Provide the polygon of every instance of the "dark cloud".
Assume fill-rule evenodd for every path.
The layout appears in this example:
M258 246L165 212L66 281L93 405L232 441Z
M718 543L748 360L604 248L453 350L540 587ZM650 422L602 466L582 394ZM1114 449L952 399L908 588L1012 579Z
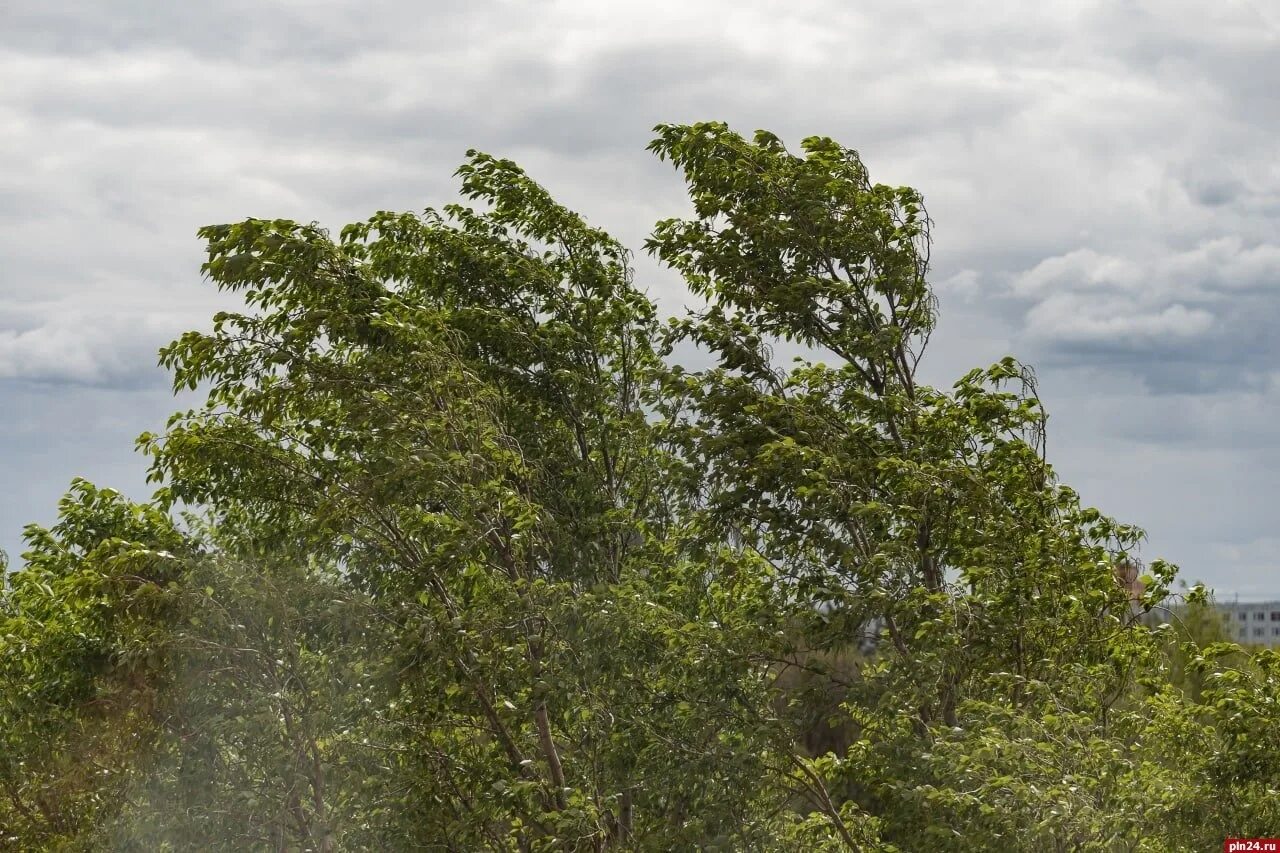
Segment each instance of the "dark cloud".
M315 220L335 228L379 209L419 209L454 199L453 171L471 146L515 158L565 202L638 248L653 221L687 209L677 175L643 151L655 122L725 119L744 132L766 126L790 140L825 133L859 149L878 180L919 186L936 221L934 258L944 317L925 370L937 385L1010 352L1037 364L1053 419L1051 448L1062 475L1102 508L1149 527L1152 550L1179 559L1191 573L1243 594L1280 593L1268 567L1273 544L1266 510L1280 495L1270 476L1280 395L1273 327L1280 305L1280 186L1277 17L1265 4L1166 1L1008 6L914 0L852 4L807 0L790 3L445 3L229 0L200 4L10 0L0 38L0 427L0 478L29 485L0 502L0 543L13 543L20 522L47 514L71 474L89 474L126 486L141 479L130 438L161 420L167 403L154 349L226 303L199 280L198 226L253 215ZM689 298L674 277L641 254L638 280L669 311Z

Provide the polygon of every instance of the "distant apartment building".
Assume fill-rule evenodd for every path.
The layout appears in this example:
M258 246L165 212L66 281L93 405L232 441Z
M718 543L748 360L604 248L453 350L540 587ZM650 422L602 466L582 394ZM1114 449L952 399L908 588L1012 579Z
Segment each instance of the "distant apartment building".
M1280 647L1280 601L1271 601L1258 603L1217 603L1217 608L1224 616L1224 624L1229 638L1241 644L1262 645L1273 647Z

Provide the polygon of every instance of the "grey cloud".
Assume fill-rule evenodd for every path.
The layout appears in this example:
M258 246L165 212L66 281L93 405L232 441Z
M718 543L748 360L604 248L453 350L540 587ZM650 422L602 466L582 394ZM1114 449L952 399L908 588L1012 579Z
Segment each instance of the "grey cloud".
M201 315L167 313L142 310L114 313L76 309L64 309L40 320L38 325L6 327L0 322L0 379L15 379L52 384L129 388L168 385L167 375L156 366L156 355L159 348L189 328L205 325L207 318Z
M1188 193L1198 204L1210 207L1220 207L1237 201L1248 192L1247 184L1231 175L1207 175L1192 171L1183 180Z
M1280 344L1270 333L1280 311L1280 246L1268 243L1247 246L1237 234L1207 240L1181 252L1154 246L1121 255L1085 248L1047 259L1012 278L1010 289L1014 300L1026 305L1021 338L1032 352L1055 364L1092 363L1126 367L1143 379L1151 390L1162 393L1194 390L1204 394L1253 386L1269 375L1280 356Z
M314 220L336 227L380 209L418 209L454 199L452 172L469 146L516 159L560 198L637 249L654 220L687 209L677 174L642 151L653 123L718 118L745 132L766 126L789 140L824 133L860 149L876 180L918 186L936 221L935 274L944 313L925 372L938 385L1010 351L1039 366L1052 418L1051 450L1065 478L1104 508L1150 528L1152 550L1176 558L1193 574L1242 589L1266 586L1267 508L1280 496L1266 472L1278 459L1268 426L1280 409L1276 373L1280 204L1277 17L1265 4L1150 2L1013 5L938 2L616 3L221 2L200 4L11 0L0 40L0 378L0 421L41 424L0 446L0 478L31 482L26 494L0 501L0 543L77 472L130 481L129 434L154 426L165 406L153 349L182 328L202 325L222 301L199 281L198 225L252 215ZM674 276L640 255L638 280L671 312L689 299ZM111 411L119 427L84 427L80 411Z
M325 0L309 3L226 0L217 3L175 4L157 0L117 0L109 5L87 0L66 0L53 4L36 0L14 0L6 6L6 25L0 43L31 51L73 57L102 52L128 52L157 48L176 48L203 56L228 58L250 63L289 57L323 64L359 52L405 43L425 48L469 42L482 35L486 19L503 12L514 27L529 19L536 10L507 3L347 3Z
M1154 309L1144 309L1125 299L1082 299L1065 295L1051 297L1038 305L1028 313L1028 334L1038 337L1040 341L1057 342L1076 347L1095 346L1110 352L1117 349L1128 350L1167 346L1178 346L1203 335L1212 329L1215 318L1210 312L1176 303Z
M1127 62L1185 87L1194 86L1212 95L1233 116L1247 121L1251 127L1272 126L1280 119L1276 109L1280 102L1272 81L1280 70L1280 59L1275 50L1275 40L1280 31L1280 19L1268 5L1243 2L1225 2L1209 7L1188 0L1108 3L1099 8L1092 32Z

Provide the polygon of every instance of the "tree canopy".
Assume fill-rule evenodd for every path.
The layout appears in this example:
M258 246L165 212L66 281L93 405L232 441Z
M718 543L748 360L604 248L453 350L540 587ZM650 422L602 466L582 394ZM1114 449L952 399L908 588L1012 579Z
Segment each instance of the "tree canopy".
M1204 620L1153 627L1142 614L1167 604L1177 569L1157 559L1145 568L1140 596L1116 580L1137 563L1142 531L1103 515L1057 479L1045 455L1046 418L1031 369L1012 358L962 374L949 389L928 387L917 374L939 311L928 281L931 222L917 190L874 184L856 152L824 137L805 138L796 154L764 130L749 138L714 122L658 126L649 150L673 165L689 189L690 214L657 223L644 249L683 278L699 305L666 319L635 281L627 248L562 205L512 162L473 151L459 171L462 201L418 214L380 212L333 235L315 224L255 219L203 228L206 278L242 304L161 350L175 386L205 398L138 442L158 491L144 504L77 480L50 528L28 527L27 550L0 597L0 845L17 850L1067 850L1200 850L1280 826L1280 661L1221 641ZM783 366L773 349L785 341L809 354Z

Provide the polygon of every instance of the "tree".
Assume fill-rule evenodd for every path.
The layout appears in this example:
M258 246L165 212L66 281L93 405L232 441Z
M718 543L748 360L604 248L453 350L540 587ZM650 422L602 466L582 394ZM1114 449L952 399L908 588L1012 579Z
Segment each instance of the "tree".
M831 773L848 781L850 793L901 820L885 836L908 845L939 843L915 800L921 787L935 784L928 774L911 779L927 743L998 713L1040 716L1049 702L1101 721L1131 683L1133 658L1143 653L1145 640L1113 575L1142 534L1080 505L1074 492L1057 484L1042 454L1044 418L1030 371L1011 359L964 375L949 393L920 385L915 372L935 322L935 302L926 284L929 221L917 192L872 184L857 154L821 137L804 140L804 157L793 155L771 134L760 132L751 142L715 123L661 127L652 148L683 171L695 206L694 219L659 222L649 249L678 270L709 306L675 327L676 336L694 341L718 357L719 367L693 375L675 371L667 395L680 410L684 455L701 470L708 508L791 584L810 649L839 650L863 625L883 625L889 648L848 693L865 736L848 764L833 756ZM770 358L769 339L781 339L830 354L834 366L802 360L783 371ZM1146 601L1160 600L1171 573L1157 563Z
M53 529L30 528L26 561L4 598L0 824L18 844L112 849L889 850L1181 849L1273 820L1275 660L1191 638L1176 645L1139 617L1166 599L1176 569L1158 560L1130 584L1142 531L1102 515L1057 481L1044 455L1045 417L1030 369L1011 358L965 374L947 391L925 386L916 373L938 315L928 281L930 219L916 190L873 184L856 151L815 136L796 155L765 131L748 140L720 123L660 126L650 148L684 175L694 215L658 223L646 247L706 303L666 325L634 282L625 248L562 206L511 162L474 152L459 171L465 203L413 215L381 212L332 236L316 225L256 219L205 228L207 277L245 304L161 351L176 387L204 391L207 401L139 440L160 491L143 506L77 482ZM671 360L676 346L700 346L714 364L694 372ZM772 355L779 340L812 354L786 369ZM86 776L73 767L88 747L108 772ZM1213 815L1213 827L1193 831L1198 809Z
M396 740L380 747L414 756L405 801L440 805L399 838L451 839L456 848L602 846L641 836L655 846L751 835L770 733L768 725L740 726L741 719L767 720L763 670L750 652L768 635L754 618L771 592L749 565L727 580L707 570L740 559L691 535L658 484L668 461L643 410L641 395L656 373L652 306L632 287L621 247L559 206L512 164L476 154L462 171L464 194L489 204L487 213L458 206L419 217L384 214L346 229L337 244L315 227L256 220L208 229L210 278L243 294L257 314L220 315L211 334L188 334L162 354L178 385L209 385L209 404L174 420L164 435L143 437L166 498L204 505L220 529L244 529L245 541L329 563L373 601L377 616L393 625L400 676L384 700Z
M162 661L176 604L168 585L186 543L163 512L127 503L118 493L77 480L61 503L59 523L50 529L28 526L24 568L9 578L0 598L0 784L0 842L32 849L53 849L90 833L113 812L122 794L145 769L145 760L161 726L165 675Z

